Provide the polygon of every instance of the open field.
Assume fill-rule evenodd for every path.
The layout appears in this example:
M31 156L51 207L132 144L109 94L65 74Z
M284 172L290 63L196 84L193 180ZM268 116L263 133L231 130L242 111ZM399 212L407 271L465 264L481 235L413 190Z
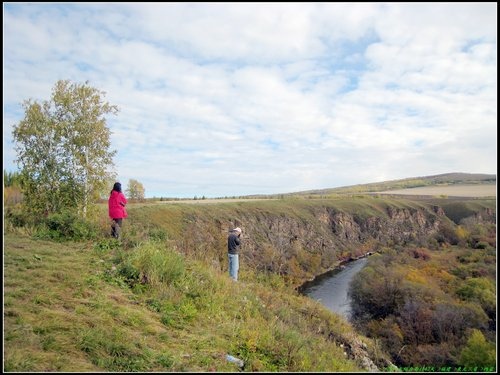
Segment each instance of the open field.
M378 192L374 194L387 194L410 195L422 195L437 196L444 195L452 197L483 197L496 196L496 184L477 184L475 185L454 185L432 186L428 186L404 189L393 190Z
M262 200L275 200L278 198L222 198L218 199L196 199L198 200L191 199L183 200L185 199L179 200L172 200L162 201L159 203L166 204L173 204L177 203L190 204L204 204L227 203L238 202L253 201L251 202Z
M418 196L437 196L460 197L474 198L489 197L496 197L496 184L458 184L456 185L436 185L411 188L390 190L375 192L371 192L368 194L376 194ZM242 202L249 201L253 202L263 200L267 201L272 200L279 200L279 198L268 198L229 198L211 199L171 200L159 202L166 204L212 204L223 203Z

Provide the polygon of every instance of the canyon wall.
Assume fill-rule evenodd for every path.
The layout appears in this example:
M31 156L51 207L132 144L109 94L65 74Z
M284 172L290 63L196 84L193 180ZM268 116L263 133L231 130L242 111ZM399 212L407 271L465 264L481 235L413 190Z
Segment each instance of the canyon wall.
M211 261L216 267L227 268L227 249L226 244L228 230L237 226L243 229L240 267L251 267L257 270L281 274L288 278L292 284L297 285L333 268L343 261L384 247L413 245L434 248L453 242L453 234L460 222L487 222L496 223L496 201L453 202L445 200L441 202L379 199L366 197L352 200L328 200L296 201L290 200L267 202L242 202L238 204L220 204L195 208L191 207L182 213L183 226L180 237L171 240L180 251Z

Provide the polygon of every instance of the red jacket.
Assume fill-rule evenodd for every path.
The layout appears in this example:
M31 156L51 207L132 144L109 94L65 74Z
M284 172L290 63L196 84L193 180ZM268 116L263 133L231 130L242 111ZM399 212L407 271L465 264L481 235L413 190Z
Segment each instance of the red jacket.
M127 205L127 200L123 193L113 190L108 200L108 205L109 217L112 219L119 219L128 217L125 207L126 203Z

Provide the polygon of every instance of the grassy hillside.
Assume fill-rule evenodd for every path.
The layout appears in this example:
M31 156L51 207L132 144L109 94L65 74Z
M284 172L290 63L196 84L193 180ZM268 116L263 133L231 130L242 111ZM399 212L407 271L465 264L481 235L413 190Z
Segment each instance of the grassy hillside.
M225 273L182 255L158 242L146 242L131 249L107 239L92 243L59 243L34 239L22 234L7 233L4 239L4 372L19 372L184 371L236 371L238 366L225 360L226 353L245 360L244 371L314 371L343 372L362 371L358 363L345 355L343 347L358 337L350 325L315 302L286 290L279 278L255 276L253 281L233 283ZM368 338L363 340L373 358L382 356Z
M496 184L496 175L488 174L449 173L438 175L408 178L395 180L363 184L325 189L321 189L294 193L291 195L326 195L352 193L356 193L377 192L428 186L438 186L472 184Z

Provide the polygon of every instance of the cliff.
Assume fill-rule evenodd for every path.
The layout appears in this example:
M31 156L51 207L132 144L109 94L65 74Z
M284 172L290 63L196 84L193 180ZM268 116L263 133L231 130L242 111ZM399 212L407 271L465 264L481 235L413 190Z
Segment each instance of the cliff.
M173 209L182 220L182 228L175 231L163 226L169 238L180 251L197 257L208 259L222 269L226 268L226 239L228 230L236 226L243 228L242 266L283 275L291 285L297 286L335 267L342 261L375 251L380 247L413 244L435 248L445 243L453 243L453 231L464 220L496 222L496 201L485 199L458 200L436 199L419 200L360 196L347 199L315 200L279 200L193 206L181 205L164 205L161 209L168 217Z

